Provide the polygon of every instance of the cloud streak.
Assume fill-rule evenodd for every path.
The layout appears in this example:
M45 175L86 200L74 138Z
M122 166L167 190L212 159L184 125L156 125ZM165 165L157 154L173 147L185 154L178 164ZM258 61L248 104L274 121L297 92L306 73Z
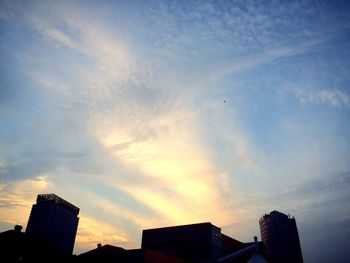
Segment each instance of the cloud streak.
M314 91L306 91L302 89L294 89L294 93L301 103L305 103L318 104L318 105L323 104L338 108L345 107L349 107L350 105L350 96L349 94L339 90L326 89L322 89Z

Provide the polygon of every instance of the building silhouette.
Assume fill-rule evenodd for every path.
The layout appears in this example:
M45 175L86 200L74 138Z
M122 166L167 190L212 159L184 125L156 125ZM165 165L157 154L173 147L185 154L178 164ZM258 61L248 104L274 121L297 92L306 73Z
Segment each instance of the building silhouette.
M143 230L141 248L149 250L191 262L197 263L210 262L214 262L219 259L252 245L252 243L243 243L221 233L221 229L218 227L208 222L203 223L166 227ZM252 254L251 252L245 254L241 254L236 257L234 262L238 263L242 262L246 263L248 261Z
M136 249L126 250L120 247L109 245L104 245L98 244L98 247L94 249L84 253L76 257L76 263L97 263L95 262L104 263L116 263L114 262L123 263L184 263L191 263L178 258L166 255L149 250L141 249Z
M14 229L10 230L0 233L0 262L11 263L49 263L63 263L61 262L69 263L73 263L75 258L72 255L68 254L61 253L55 249L52 245L43 239L39 237L31 235L27 233L22 232L22 226L16 225Z
M258 244L256 236L253 243L243 243L227 236L224 237L225 241L221 241L226 244L222 247L217 247L220 251L215 255L207 251L212 245L207 242L208 232L207 230L213 227L209 222L189 225L177 226L146 230L143 240L143 248L127 250L117 246L97 244L97 248L78 255L75 259L77 263L112 263L116 262L121 263L267 263L263 256L259 251L261 246ZM153 249L144 248L152 245ZM217 235L214 239L221 239ZM214 231L218 228L214 226ZM189 232L185 235L186 230ZM180 234L176 234L177 230ZM231 251L227 254L227 250Z
M32 207L26 230L26 233L41 238L53 246L57 251L68 254L72 254L79 220L78 216L79 212L79 208L75 206L54 194L38 194L36 202Z
M213 259L221 256L221 233L219 228L209 223L202 223L198 224L186 225L143 230L141 247L144 249L149 249L173 256L189 260L193 262L200 262L204 259Z
M301 263L303 262L299 238L296 222L294 217L291 217L277 211L273 211L269 214L265 214L259 221L261 236L269 262L274 263Z
M25 234L21 231L22 227L17 225L11 230L0 233L0 246L3 250L0 256L0 262L33 262L42 263L47 262L88 263L92 262L111 263L115 262L124 263L251 263L303 263L301 250L295 218L277 211L273 211L261 217L259 221L262 242L258 242L257 237L254 237L254 242L244 243L221 233L220 228L208 222L194 224L164 227L143 230L141 248L137 249L127 249L107 244L103 246L99 244L96 248L76 256L72 255L79 219L79 208L75 206L54 194L38 194L36 202L32 207Z
M143 248L137 249L128 249L106 244L107 245L98 244L96 248L76 256L59 252L57 249L44 239L28 233L21 232L22 227L17 225L15 226L14 230L10 230L0 233L0 247L4 250L0 254L0 262L46 263L48 262L57 263L61 262L74 263L112 263L116 262L121 263L267 263L261 250L262 243L258 242L256 236L253 243L243 243L221 233L219 228L209 223L200 223L198 224L176 226L145 230L143 237ZM145 247L153 247L152 249Z

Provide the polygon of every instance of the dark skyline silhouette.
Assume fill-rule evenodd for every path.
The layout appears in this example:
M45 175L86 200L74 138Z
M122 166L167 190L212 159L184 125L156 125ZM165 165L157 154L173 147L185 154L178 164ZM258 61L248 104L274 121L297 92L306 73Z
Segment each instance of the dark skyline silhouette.
M256 236L253 243L244 243L221 233L221 229L209 222L149 229L143 230L142 234L141 249L126 249L108 244L103 245L99 242L96 248L76 256L72 253L79 220L79 208L55 194L39 194L29 216L26 232L22 232L22 226L17 225L11 230L0 233L0 247L4 249L0 256L2 260L9 263L16 262L76 262L80 263L89 262L148 263L228 263L232 262L239 263L253 262L288 263L303 263L301 253L299 239L295 219L277 211L273 211L269 214L265 214L259 221L263 242L258 242Z

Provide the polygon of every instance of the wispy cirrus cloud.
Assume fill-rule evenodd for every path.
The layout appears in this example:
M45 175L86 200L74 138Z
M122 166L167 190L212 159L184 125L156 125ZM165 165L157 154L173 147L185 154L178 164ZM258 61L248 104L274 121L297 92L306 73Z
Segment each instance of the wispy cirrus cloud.
M323 104L338 108L345 107L349 107L350 105L350 94L346 93L346 92L335 89L328 89L310 90L298 88L297 88L293 90L294 93L301 103L306 103L322 105Z
M32 19L31 17L31 21L35 27L40 33L43 36L54 45L62 45L69 48L73 49L77 49L77 45L73 39L68 35L57 28L56 28L52 26L44 20L41 19L37 17L33 17Z
M206 154L207 150L196 143L196 114L192 107L182 101L183 97L175 90L179 97L174 102L172 93L162 96L162 88L157 81L143 77L148 73L135 74L143 67L135 67L132 75L128 73L134 59L129 57L119 48L118 41L103 34L96 27L81 19L77 22L67 19L61 21L69 30L76 31L77 35L66 34L56 25L42 17L34 19L33 26L42 36L41 44L55 51L51 56L52 61L60 61L56 54L61 54L61 47L75 55L83 55L92 61L92 64L85 64L84 58L73 62L72 67L68 62L65 67L56 71L57 66L42 59L38 65L32 60L36 67L31 68L33 80L44 88L44 93L55 94L55 101L52 105L50 96L44 97L49 100L39 108L37 119L49 120L44 112L47 102L50 106L50 115L56 118L46 124L44 130L39 131L34 127L30 127L51 147L35 146L36 151L21 164L12 166L11 171L22 177L18 172L27 168L30 162L34 168L37 159L42 159L40 169L29 169L26 176L31 177L49 170L54 172L50 177L55 179L60 178L60 173L70 173L75 178L80 171L79 166L83 166L84 176L90 180L106 180L117 181L113 185L116 195L123 199L120 189L128 196L133 197L145 206L155 211L147 219L139 221L139 216L132 216L134 207L127 209L109 201L112 197L107 195L100 201L106 205L104 221L113 216L120 218L128 217L139 227L151 227L160 222L176 224L197 221L204 216L210 216L208 207L218 207L214 214L222 214L221 221L233 220L217 204L223 198L217 188L213 187L215 170ZM87 127L89 136L78 138L70 133L61 133L68 123L72 123L74 129L80 130ZM127 174L118 175L120 167L131 167L138 172L137 179L129 178ZM117 165L108 165L112 170L88 170L94 167L100 167L101 161L106 158ZM150 97L148 102L142 98L145 91L160 90L160 96ZM75 79L66 78L61 79L62 75L68 78L70 69L74 69ZM83 106L79 111L70 111L76 102ZM86 166L91 158L99 153L103 155L93 160L94 164ZM96 172L102 175L100 179L92 174ZM120 150L116 145L128 145ZM8 175L10 166L2 172ZM83 240L78 232L78 240ZM157 216L158 220L154 221L153 217ZM193 206L198 207L194 212ZM76 146L70 148L71 143ZM61 89L62 82L65 88ZM56 181L54 186L59 187ZM51 152L52 145L55 150Z

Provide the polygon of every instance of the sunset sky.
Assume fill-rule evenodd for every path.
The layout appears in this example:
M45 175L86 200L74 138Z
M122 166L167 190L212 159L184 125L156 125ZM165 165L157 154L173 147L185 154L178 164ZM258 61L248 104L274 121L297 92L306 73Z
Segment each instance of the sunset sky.
M260 236L258 221L263 214L278 210L296 217L305 262L349 262L350 212L350 1L135 1L24 1L0 0L0 232L10 229L16 224L26 226L31 207L39 193L55 193L80 208L80 222L75 247L76 254L95 248L97 243L133 248L140 247L142 229L190 223L209 222L222 228L222 232L244 242L252 242L254 234Z

